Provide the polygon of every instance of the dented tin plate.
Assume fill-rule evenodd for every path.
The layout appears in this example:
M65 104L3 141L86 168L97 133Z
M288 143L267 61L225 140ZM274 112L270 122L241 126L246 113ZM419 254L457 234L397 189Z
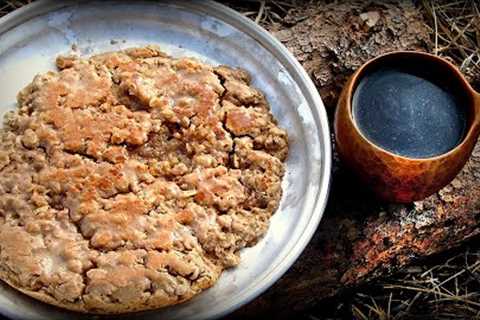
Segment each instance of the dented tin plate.
M290 150L283 186L284 193L279 209L272 218L268 233L256 246L241 251L241 265L225 272L215 286L186 303L164 309L135 314L135 319L203 319L219 317L238 308L256 297L274 283L290 267L309 241L321 218L327 201L331 164L331 148L327 117L323 104L313 84L301 66L286 49L267 32L239 14L217 3L208 1L167 1L159 2L137 1L65 1L39 0L0 19L0 104L2 113L15 107L15 94L38 73L54 69L54 59L59 54L71 53L73 46L82 56L140 45L156 44L172 56L194 56L209 63L239 66L249 71L253 79L253 85L264 92L280 125L289 132ZM56 308L29 298L3 284L0 287L0 314L17 319L86 319L90 317Z

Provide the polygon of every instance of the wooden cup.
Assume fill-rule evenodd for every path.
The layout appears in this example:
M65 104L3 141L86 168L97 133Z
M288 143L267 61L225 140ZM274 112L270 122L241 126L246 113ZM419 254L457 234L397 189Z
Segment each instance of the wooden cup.
M480 132L480 94L475 92L458 69L452 64L446 60L431 54L407 51L398 51L385 54L368 61L353 74L343 89L337 106L335 118L336 149L342 161L370 188L382 199L388 201L405 203L422 199L436 192L453 180L465 164L471 154ZM446 153L434 157L417 159L394 154L381 148L370 141L360 132L352 115L352 100L354 92L363 76L370 70L383 66L394 66L400 64L407 64L434 71L435 75L446 81L451 89L464 99L467 116L467 124L466 133L460 144Z

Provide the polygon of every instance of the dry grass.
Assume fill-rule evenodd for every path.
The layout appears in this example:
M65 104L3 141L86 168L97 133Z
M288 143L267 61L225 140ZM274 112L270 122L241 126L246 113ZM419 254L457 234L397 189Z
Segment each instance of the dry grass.
M0 1L0 16L2 16L10 12L15 9L22 7L22 6L31 2L33 1L31 0L3 0L5 1Z
M359 319L439 319L480 319L480 247L466 247L449 254L437 257L432 261L409 267L399 274L378 284L374 290L364 288L364 292L356 292L351 303L353 315Z
M232 0L223 2L241 13L245 16L253 20L260 25L264 27L268 27L276 23L283 23L285 15L292 9L293 9L301 2L305 2L307 1L289 0L253 0L239 1Z
M424 259L394 275L390 277L377 280L362 287L344 291L338 296L324 300L313 309L304 314L301 318L311 320L340 319L375 320L434 319L442 320L463 319L480 319L480 238L477 237L476 241L446 253Z
M435 54L449 57L458 64L463 72L474 82L477 87L480 85L480 2L477 0L463 0L459 1L443 0L423 0L422 3L424 10L425 16L429 22L429 27L431 31Z

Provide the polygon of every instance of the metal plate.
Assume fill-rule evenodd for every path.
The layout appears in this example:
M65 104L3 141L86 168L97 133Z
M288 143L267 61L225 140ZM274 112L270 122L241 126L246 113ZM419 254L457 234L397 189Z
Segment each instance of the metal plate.
M253 77L253 85L264 92L280 125L289 132L290 150L283 186L284 193L279 209L272 218L268 233L255 247L242 250L240 265L225 272L215 286L186 303L160 310L135 314L135 319L202 319L220 317L255 298L270 286L290 267L309 241L321 218L327 201L331 164L331 145L327 119L323 104L313 84L301 66L283 46L264 30L234 11L214 2L200 1L127 2L117 1L64 1L40 0L0 19L0 104L2 112L15 107L15 94L38 73L54 69L54 58L59 54L69 53L74 43L82 55L86 55L147 44L158 44L165 51L174 56L194 56L209 63L239 66L248 70ZM15 319L85 319L90 317L50 306L29 298L3 284L0 288L0 313Z

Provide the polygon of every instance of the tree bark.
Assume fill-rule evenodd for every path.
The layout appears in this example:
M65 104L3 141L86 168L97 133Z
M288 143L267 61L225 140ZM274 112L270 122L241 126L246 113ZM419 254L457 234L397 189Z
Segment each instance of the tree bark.
M319 300L335 294L341 289L355 286L392 273L418 257L424 257L452 247L480 233L480 144L477 145L472 156L463 170L450 185L425 200L406 205L382 203L369 194L335 158L329 203L322 221L312 240L298 260L278 282L258 298L229 317L243 319L249 317L285 319L316 304ZM290 11L285 18L284 23L272 25L269 30L291 50L315 82L331 118L340 89L350 74L365 61L382 53L394 50L416 50L429 51L429 34L423 16L413 4L401 0L395 3L353 2L328 4L304 5Z

